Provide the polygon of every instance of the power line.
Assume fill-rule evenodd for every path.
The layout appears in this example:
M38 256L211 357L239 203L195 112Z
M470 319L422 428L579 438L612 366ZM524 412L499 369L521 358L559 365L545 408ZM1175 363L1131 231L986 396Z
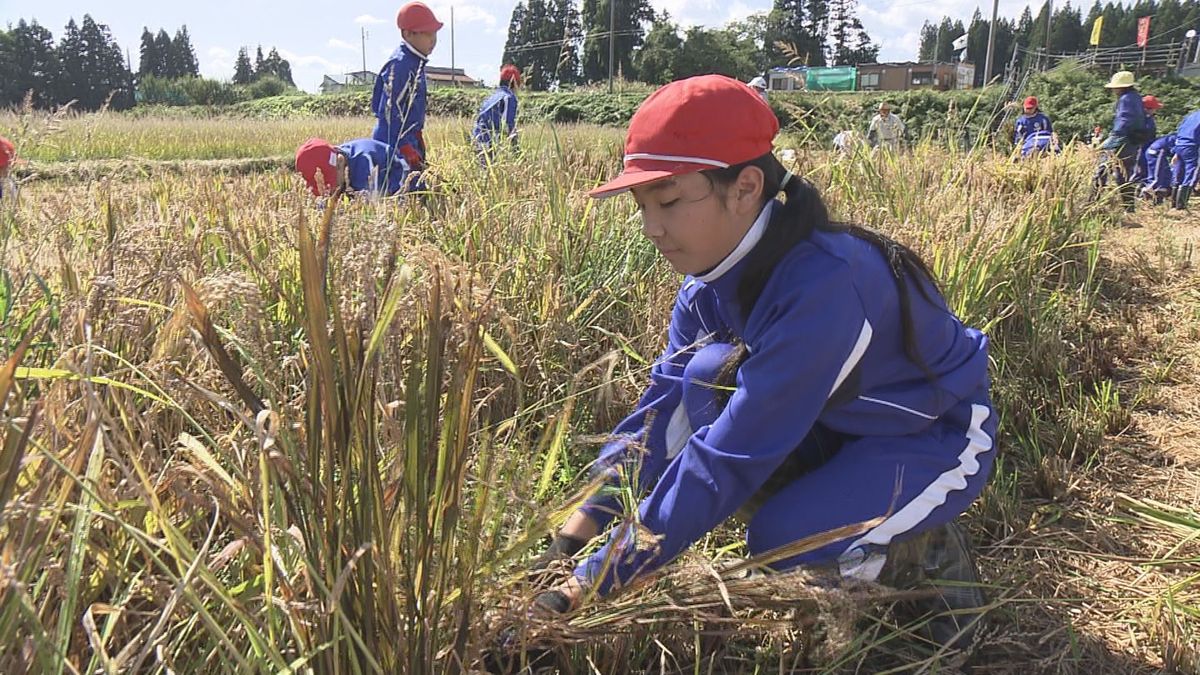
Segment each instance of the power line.
M584 41L590 38L602 39L607 37L612 33L618 37L643 34L643 29L628 29L621 31L601 31L570 36L566 36L560 39L546 41L538 43L526 43L508 50L511 53L519 53L527 51L534 51L554 47L561 47L569 43Z

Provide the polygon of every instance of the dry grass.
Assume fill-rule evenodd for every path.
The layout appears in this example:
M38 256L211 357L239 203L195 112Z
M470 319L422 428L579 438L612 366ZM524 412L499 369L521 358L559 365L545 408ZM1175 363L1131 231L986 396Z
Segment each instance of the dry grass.
M18 204L0 207L0 268L4 270L2 353L30 338L14 394L5 407L3 473L14 482L0 527L7 584L0 594L0 626L15 638L0 653L9 671L211 670L228 661L245 670L440 672L472 664L503 628L529 599L520 564L577 493L580 471L594 450L582 440L605 433L636 396L648 362L659 349L676 280L637 233L629 201L590 202L581 194L614 166L619 132L583 128L527 130L527 153L482 173L455 127L435 130L435 192L421 200L347 203L327 226L290 173L186 169L184 173L101 173L84 185L43 180L27 183ZM1113 217L1088 200L1086 154L1022 165L925 146L906 158L802 156L799 169L820 185L838 216L877 226L912 244L932 261L956 310L992 336L1004 446L994 481L970 516L997 608L974 653L978 669L993 672L1148 672L1185 662L1194 632L1194 543L1166 537L1151 500L1195 510L1191 468L1160 439L1191 433L1189 367L1197 327L1165 311L1197 316L1192 287L1177 251L1118 259L1098 237ZM664 577L550 626L516 620L521 635L551 639L566 671L869 672L955 665L902 637L877 589L824 590L794 576L715 579L710 562L742 554L735 532L720 532ZM271 148L342 128L284 126L257 130ZM212 149L196 135L163 154L202 157ZM1154 399L1172 403L1167 427L1152 424ZM126 127L86 120L118 138Z

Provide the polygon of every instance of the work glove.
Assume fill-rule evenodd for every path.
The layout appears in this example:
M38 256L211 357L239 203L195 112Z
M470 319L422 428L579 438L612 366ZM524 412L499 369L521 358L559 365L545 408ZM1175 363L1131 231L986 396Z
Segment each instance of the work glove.
M556 533L547 549L532 562L529 568L529 581L536 586L547 587L553 585L565 570L565 561L568 561L586 545L587 541Z

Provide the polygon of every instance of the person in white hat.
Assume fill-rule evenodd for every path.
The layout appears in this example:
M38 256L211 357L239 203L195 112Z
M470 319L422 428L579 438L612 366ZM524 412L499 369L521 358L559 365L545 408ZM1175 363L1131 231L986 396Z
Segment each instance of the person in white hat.
M1141 95L1137 92L1134 74L1129 71L1118 71L1104 86L1113 91L1117 98L1113 127L1107 139L1102 143L1101 148L1116 158L1118 165L1118 183L1123 205L1126 211L1132 212L1135 207L1137 187L1132 179L1136 168L1138 152L1142 144L1147 141L1146 116Z
M768 101L768 85L765 79L760 76L755 76L748 84L751 88L755 90L764 101Z
M877 114L871 119L868 132L868 141L872 147L883 147L894 151L898 149L906 131L904 122L901 118L891 111L891 106L886 100L879 103Z

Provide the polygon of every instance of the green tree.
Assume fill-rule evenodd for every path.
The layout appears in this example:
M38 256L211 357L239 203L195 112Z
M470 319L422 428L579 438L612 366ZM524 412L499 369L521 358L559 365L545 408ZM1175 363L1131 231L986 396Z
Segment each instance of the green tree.
M675 62L685 41L679 35L679 27L671 21L665 12L653 22L642 47L634 57L634 64L639 80L653 84L665 84L676 79Z
M258 45L254 64L254 77L257 78L267 73L264 70L264 61L265 61L261 45Z
M154 35L145 26L142 34L139 53L140 55L138 73L139 77L143 77L154 74L161 58L158 51Z
M123 109L133 105L132 86L132 74L128 71L121 50L112 38L107 26L96 23L90 15L84 15L82 24L78 26L71 20L58 47L58 57L63 66L59 86L59 100L64 101L74 99L83 110L96 110L109 101L113 109Z
M648 0L583 0L581 18L586 37L583 44L582 69L584 81L594 82L606 79L609 71L609 39L614 41L615 57L614 72L629 77L635 72L632 62L634 53L644 43L645 25L653 21L655 16ZM610 35L610 2L615 2L615 13L613 22L615 35Z
M57 85L61 68L52 33L34 21L27 23L22 19L8 33L0 30L0 105L14 105L22 102L27 93L33 92L33 104L39 107L48 107L58 102Z
M753 77L760 72L754 60L754 45L744 37L728 29L709 29L702 27L691 27L686 32L684 43L673 63L675 78L682 78L705 74L719 74L745 81Z
M511 63L525 69L525 48L530 42L526 26L527 9L523 0L519 0L512 11L506 42L502 58L503 63Z
M233 84L244 85L250 84L254 78L253 68L249 58L247 47L242 47L239 50L235 63L235 72L232 80Z
M830 7L830 38L829 62L839 65L851 65L874 62L877 58L880 47L871 40L857 14L857 0L832 0Z
M171 77L194 77L199 75L198 64L186 25L183 25L176 33L171 42L171 48L166 57L167 62L166 69Z
M172 50L172 44L171 39L165 30L160 28L154 39L155 51L155 59L152 63L154 69L149 73L159 77L176 77L170 70L170 60L169 56Z
M580 15L573 0L551 0L550 11L554 19L552 34L555 39L561 39L557 54L557 61L555 73L558 84L576 84L581 82L581 64L578 46L578 39L582 30Z
M765 36L765 50L771 65L808 65L819 66L825 63L823 43L816 37L812 35L809 29L810 22L806 21L805 0L774 0L773 8L768 15L768 25Z
M844 4L839 0L805 0L805 8L804 25L807 32L821 48L821 63L827 63L832 55L832 48L830 44L831 32L831 22L832 18L830 5Z

